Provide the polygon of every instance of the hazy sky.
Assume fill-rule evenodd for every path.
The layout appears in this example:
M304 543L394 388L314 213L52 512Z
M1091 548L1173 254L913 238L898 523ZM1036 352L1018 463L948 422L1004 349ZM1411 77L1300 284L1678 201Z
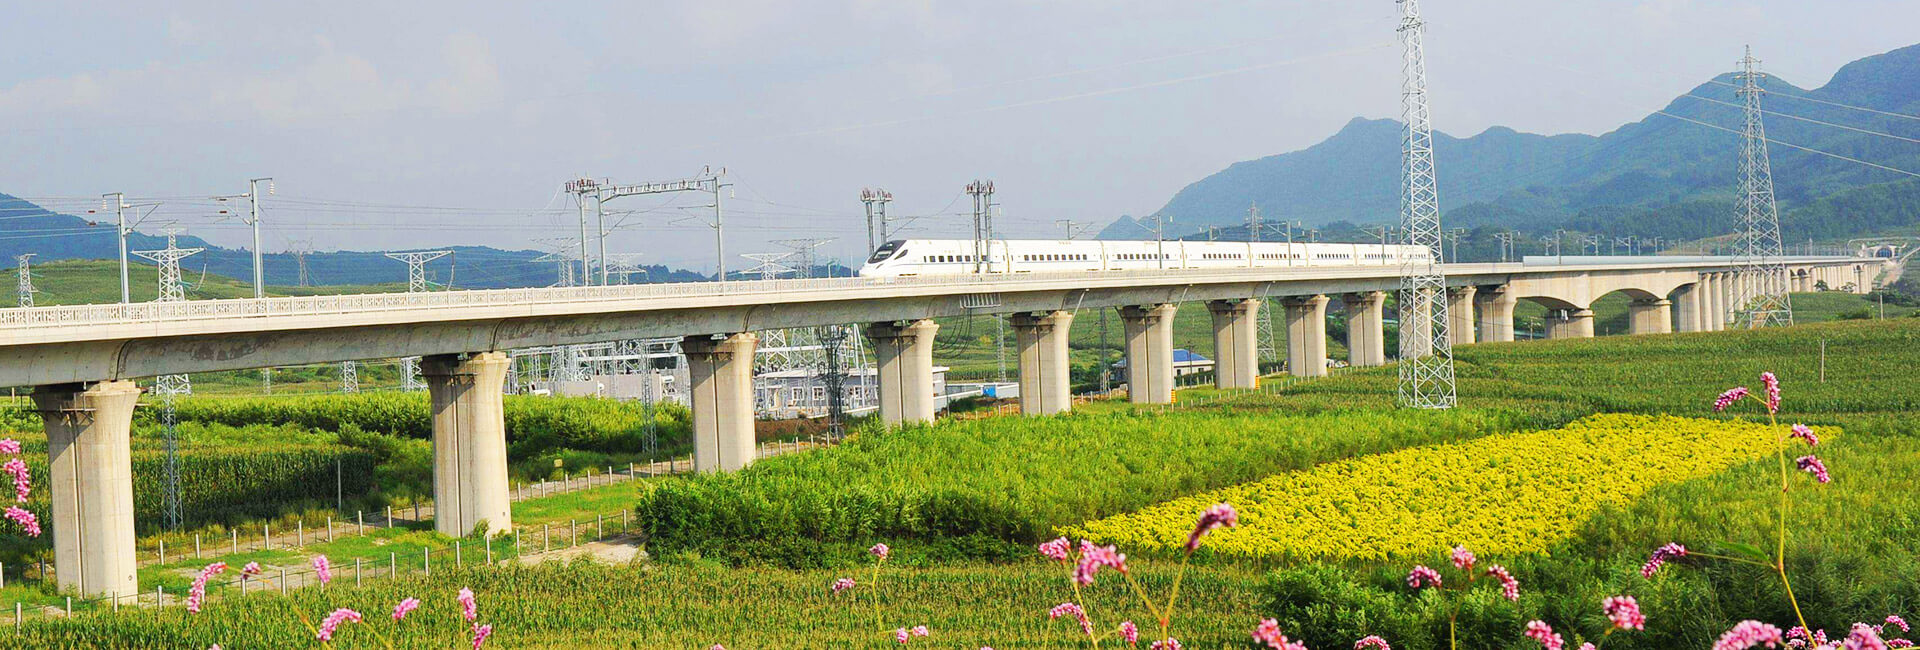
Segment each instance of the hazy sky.
M269 251L303 237L319 248L375 249L457 244L534 248L579 233L561 182L583 174L626 182L680 178L713 164L737 184L727 202L728 255L774 249L768 239L838 237L830 252L849 256L865 246L858 192L872 185L893 191L895 215L918 215L907 233L928 236L965 231L963 184L976 177L996 180L1003 232L1019 237L1057 233L1056 219L1103 224L1122 213L1150 213L1182 186L1233 162L1301 148L1323 139L1355 116L1397 117L1399 78L1393 1L1053 0L1042 2L851 0L577 3L233 3L180 0L166 3L9 2L0 37L0 192L38 198L65 211L84 211L104 191L167 199L158 216L223 245L243 245L247 234L202 197L242 192L249 176L277 178L265 221ZM1919 42L1920 3L1904 0L1717 2L1689 0L1426 0L1435 121L1442 130L1466 136L1498 123L1526 131L1600 133L1641 116L1731 65L1749 42L1770 71L1800 86L1818 86L1849 60ZM611 251L644 253L647 262L711 269L714 255L703 195L621 199Z

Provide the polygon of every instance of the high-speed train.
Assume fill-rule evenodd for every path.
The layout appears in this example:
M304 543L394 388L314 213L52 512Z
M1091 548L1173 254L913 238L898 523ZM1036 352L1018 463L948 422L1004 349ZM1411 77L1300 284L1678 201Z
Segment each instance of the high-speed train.
M876 249L857 274L863 277L891 277L1058 271L1091 271L1353 266L1397 266L1429 257L1426 248L1417 246L1350 243L1302 243L1163 241L992 240L982 263L978 263L974 239L909 239L890 241Z

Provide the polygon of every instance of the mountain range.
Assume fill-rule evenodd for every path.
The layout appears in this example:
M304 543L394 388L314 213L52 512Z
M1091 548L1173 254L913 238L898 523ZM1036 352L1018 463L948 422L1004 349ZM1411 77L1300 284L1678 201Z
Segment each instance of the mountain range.
M1744 121L1737 77L1731 72L1701 84L1651 115L1602 135L1537 135L1496 126L1466 139L1435 132L1434 145L1444 220L1448 228L1509 228L1531 233L1565 228L1600 234L1696 238L1729 231L1732 221ZM1805 150L1811 149L1907 171L1920 171L1920 100L1920 44L1857 60L1841 68L1826 85L1808 91L1776 77L1762 79L1762 103L1775 183L1786 239L1827 238L1920 222L1920 178ZM1356 118L1328 139L1306 149L1235 163L1180 190L1157 213L1172 221L1168 234L1244 225L1251 205L1257 204L1268 222L1300 221L1309 226L1387 224L1398 222L1402 122ZM1099 235L1106 240L1151 237L1148 221L1122 216Z

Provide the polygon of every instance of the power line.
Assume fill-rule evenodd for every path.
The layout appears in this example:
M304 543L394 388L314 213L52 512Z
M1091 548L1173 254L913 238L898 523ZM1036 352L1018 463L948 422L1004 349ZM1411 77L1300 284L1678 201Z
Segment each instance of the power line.
M1920 120L1920 116L1892 112L1813 98L1805 95L1777 94L1776 97L1798 100L1821 104L1893 117L1916 120ZM1716 80L1708 80L1711 83L1738 88L1740 85Z
M1761 141L1771 145L1778 145L1867 166L1912 177L1920 178L1920 173L1917 173L1828 152L1767 137L1763 137ZM1661 110L1655 110L1655 114L1738 135L1744 135L1743 131L1733 129L1678 115Z
M1914 143L1920 143L1920 139L1913 138L1856 127L1828 122L1811 118L1762 109L1760 113L1826 126ZM1744 105L1696 95L1690 93L1681 96L1726 106L1745 109ZM1785 95L1774 94L1773 97L1780 97Z

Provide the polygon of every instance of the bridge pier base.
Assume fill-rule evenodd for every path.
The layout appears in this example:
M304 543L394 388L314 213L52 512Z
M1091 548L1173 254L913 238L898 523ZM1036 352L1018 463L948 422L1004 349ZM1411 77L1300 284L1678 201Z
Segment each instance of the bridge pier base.
M1701 303L1705 310L1702 320L1702 331L1719 331L1725 328L1727 312L1726 287L1722 274L1716 273L1703 274L1701 284L1705 294Z
M1127 382L1130 402L1140 404L1172 404L1175 378L1173 363L1172 328L1177 308L1173 303L1143 306L1127 306L1120 309L1126 341Z
M1672 302L1665 299L1656 299L1652 300L1635 300L1629 306L1630 334L1647 334L1670 333L1672 329Z
M1479 340L1489 342L1510 342L1514 340L1514 311L1519 298L1505 288L1477 296Z
M1215 387L1222 389L1252 389L1257 387L1259 371L1258 319L1262 301L1253 297L1239 301L1212 301L1207 304L1212 317L1215 351Z
M105 381L89 385L72 384L37 388L32 397L42 415L49 448L50 525L46 527L52 536L58 588L88 597L122 597L138 595L130 439L131 418L141 390L131 381Z
M933 382L932 348L939 327L934 321L922 319L902 324L890 322L869 324L865 332L873 344L878 374L879 413L883 424L892 425L934 422L936 410Z
M1041 314L1021 313L1012 315L1009 320L1015 331L1019 362L1020 400L1021 412L1026 415L1048 415L1069 412L1072 406L1069 354L1069 335L1074 313L1066 311L1054 311Z
M1386 293L1377 291L1344 295L1342 299L1347 316L1349 366L1368 367L1384 365L1386 360L1384 332L1384 305Z
M755 454L753 366L757 337L749 332L732 334L718 340L708 336L689 336L682 340L682 350L687 360L692 431L694 439L694 466L696 471L704 473L739 470L752 464Z
M1299 377L1319 377L1327 375L1326 336L1326 306L1329 300L1324 294L1305 297L1293 297L1285 299L1283 303L1286 311L1288 354L1288 368L1291 375Z
M1450 289L1448 293L1449 335L1451 345L1465 345L1477 343L1475 308L1478 288L1470 285Z
M510 360L504 352L474 353L463 359L456 355L434 355L421 358L420 371L429 391L432 417L433 486L436 532L453 537L465 536L483 521L488 536L512 531L503 402L503 387Z
M1548 338L1553 339L1580 338L1590 338L1594 336L1593 313L1590 309L1558 310L1549 316L1547 323Z

